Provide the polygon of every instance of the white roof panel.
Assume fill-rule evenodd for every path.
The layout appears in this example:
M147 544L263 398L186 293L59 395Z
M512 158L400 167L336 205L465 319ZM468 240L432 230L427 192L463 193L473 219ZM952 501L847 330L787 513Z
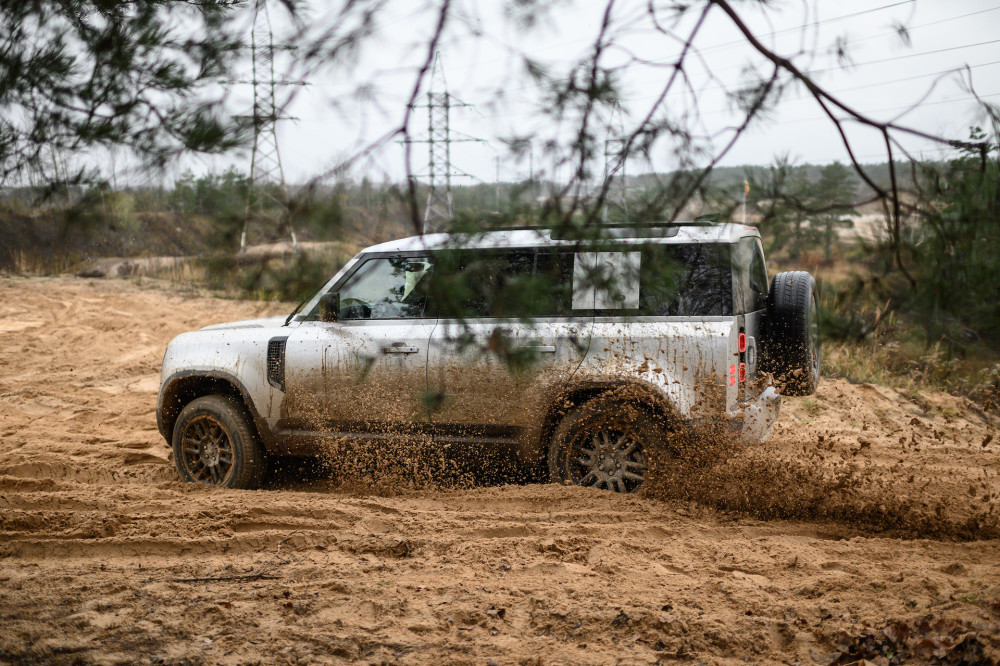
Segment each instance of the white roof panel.
M478 249L526 247L573 247L579 244L576 240L551 239L550 229L521 229L490 231L472 234L455 234L439 233L408 237L368 247L364 253L414 251L463 248ZM760 237L756 227L728 223L714 224L680 225L676 235L668 237L644 237L612 238L613 242L625 244L721 242L726 243L735 242L744 237Z

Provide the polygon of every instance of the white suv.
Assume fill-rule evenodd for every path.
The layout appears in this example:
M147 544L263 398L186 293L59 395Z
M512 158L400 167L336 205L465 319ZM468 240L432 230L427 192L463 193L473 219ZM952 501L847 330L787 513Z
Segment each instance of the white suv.
M815 284L808 272L778 274L769 287L758 230L735 224L667 223L635 228L608 227L601 242L574 240L546 230L526 229L413 237L369 247L352 259L300 310L289 316L211 326L176 337L165 350L157 409L158 428L171 446L182 479L225 487L250 488L260 485L270 456L318 454L330 438L365 440L405 437L510 449L524 465L548 471L549 479L629 492L639 489L647 466L644 444L705 418L720 418L750 443L765 440L777 416L780 396L769 380L775 375L784 393L805 394L815 390L820 363Z

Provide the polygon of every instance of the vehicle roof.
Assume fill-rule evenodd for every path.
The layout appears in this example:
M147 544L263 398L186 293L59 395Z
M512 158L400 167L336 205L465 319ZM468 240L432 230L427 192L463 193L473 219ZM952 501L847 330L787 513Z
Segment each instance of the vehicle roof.
M551 230L543 228L533 229L516 229L491 231L469 234L438 233L409 237L383 243L365 248L362 252L392 252L446 249L485 249L539 247L577 247L581 242L571 239L553 238ZM731 243L745 237L760 237L759 231L753 226L730 223L717 224L689 223L678 223L676 227L676 234L669 236L616 234L610 241L624 245L692 243ZM613 227L620 232L628 227Z

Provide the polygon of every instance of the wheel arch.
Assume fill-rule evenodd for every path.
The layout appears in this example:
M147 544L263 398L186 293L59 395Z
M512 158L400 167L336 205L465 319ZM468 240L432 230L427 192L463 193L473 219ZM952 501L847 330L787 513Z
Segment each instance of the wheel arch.
M604 394L617 391L623 392L631 400L635 400L655 418L676 419L677 411L666 396L660 391L646 383L637 381L584 381L574 383L564 387L548 401L548 406L538 428L535 440L537 454L543 459L547 456L548 446L552 436L561 419L574 407Z
M178 372L172 375L164 382L158 397L156 414L158 430L168 443L171 442L174 426L182 408L193 400L206 395L219 394L228 396L243 406L251 417L259 438L262 433L262 419L255 408L246 388L237 378L227 373L218 371L201 371L193 370Z

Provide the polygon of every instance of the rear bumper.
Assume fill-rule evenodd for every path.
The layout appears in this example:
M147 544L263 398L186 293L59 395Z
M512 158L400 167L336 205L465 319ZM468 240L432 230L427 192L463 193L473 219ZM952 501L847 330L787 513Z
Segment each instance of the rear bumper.
M743 426L740 436L746 443L760 443L766 441L770 435L778 416L782 397L771 385L764 390L756 398L749 401L743 407Z

